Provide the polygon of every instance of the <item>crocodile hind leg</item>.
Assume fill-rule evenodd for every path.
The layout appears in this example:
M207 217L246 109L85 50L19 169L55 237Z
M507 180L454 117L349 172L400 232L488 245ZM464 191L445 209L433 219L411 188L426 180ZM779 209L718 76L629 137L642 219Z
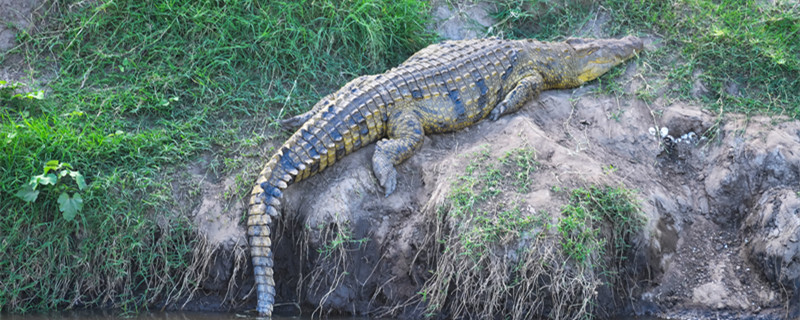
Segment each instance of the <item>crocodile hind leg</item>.
M326 110L332 104L334 104L340 101L348 95L356 93L367 83L372 82L375 76L362 76L352 80L339 90L326 96L313 106L312 109L304 113L285 120L281 120L281 126L285 129L296 129L300 127L318 113L323 110Z
M334 94L330 94L315 104L312 109L302 114L286 119L280 121L281 125L284 129L296 129L300 127L304 124L316 114L324 108L326 108L332 103L334 103Z
M497 120L500 116L518 111L527 101L529 101L542 91L544 83L542 76L537 71L534 74L523 78L517 84L491 112L489 118L493 121Z
M388 123L388 138L377 142L374 154L372 159L374 172L384 190L387 197L395 190L397 173L394 166L399 164L413 155L413 154L422 144L424 134L421 122L415 113L408 111L400 111L389 117Z

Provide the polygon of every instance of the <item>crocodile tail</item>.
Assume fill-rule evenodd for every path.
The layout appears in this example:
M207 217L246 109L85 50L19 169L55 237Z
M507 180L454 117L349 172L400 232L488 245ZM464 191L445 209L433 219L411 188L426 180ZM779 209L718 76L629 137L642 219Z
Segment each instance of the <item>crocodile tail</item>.
M300 181L325 169L345 155L370 143L382 136L386 129L381 121L386 113L378 113L377 105L369 100L374 107L370 110L363 101L359 106L368 110L349 109L349 113L333 106L320 110L318 114L301 127L272 157L261 172L251 194L247 222L247 229L258 297L257 310L260 316L271 317L275 296L275 284L273 276L273 254L271 250L270 227L272 220L279 216L283 190L293 183Z
M309 174L312 168L315 169L319 167L306 165L319 162L310 156L302 149L307 146L307 142L302 141L302 132L298 131L272 157L260 173L256 184L251 193L247 222L247 230L258 298L257 310L260 316L270 318L272 313L275 297L275 283L273 275L273 253L271 249L271 227L272 220L278 218L280 214L280 208L283 191L292 183L298 181ZM328 154L323 146L315 147Z
M273 276L273 254L271 248L271 220L278 217L280 210L280 200L282 196L282 189L287 188L287 181L282 179L286 174L278 163L279 155L275 155L267 164L260 174L259 178L251 193L247 222L247 232L249 239L251 256L257 290L257 297L258 301L257 310L260 316L271 317L275 296L275 282Z

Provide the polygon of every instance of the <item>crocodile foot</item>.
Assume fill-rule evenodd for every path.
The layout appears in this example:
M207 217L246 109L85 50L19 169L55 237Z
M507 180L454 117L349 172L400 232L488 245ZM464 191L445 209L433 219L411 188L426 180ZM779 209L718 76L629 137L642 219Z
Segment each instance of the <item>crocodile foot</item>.
M312 117L307 117L305 113L300 115L286 119L280 121L281 128L285 129L286 130L294 130L301 127L306 121Z
M505 113L506 109L508 109L507 105L503 102L501 102L496 106L492 109L489 115L489 119L492 121L496 121L497 120Z
M386 198L395 190L397 177L397 172L392 163L388 160L386 156L379 152L376 152L373 156L373 171L375 175L378 179L380 184L384 189Z
M391 167L391 170L385 170L385 172L376 172L378 180L379 180L380 184L384 189L385 193L385 197L388 197L395 190L396 186L396 181L397 173L395 169Z

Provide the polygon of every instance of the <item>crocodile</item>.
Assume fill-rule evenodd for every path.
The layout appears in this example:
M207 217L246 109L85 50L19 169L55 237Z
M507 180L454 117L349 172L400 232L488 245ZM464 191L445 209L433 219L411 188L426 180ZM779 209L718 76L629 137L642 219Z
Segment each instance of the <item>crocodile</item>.
M469 126L485 118L493 120L519 109L543 90L574 88L598 77L643 50L642 41L633 35L619 39L573 39L551 43L528 40L485 39L449 41L429 46L416 53L398 66L382 74L360 76L318 102L307 112L281 122L286 126L299 128L272 156L260 173L252 190L248 208L247 229L257 292L257 311L260 316L271 318L275 295L270 229L272 220L279 218L283 192L290 184L306 179L330 166L343 157L373 142L377 142L372 158L373 172L387 197L395 190L397 177L396 166L413 155L420 148L425 134L450 132Z

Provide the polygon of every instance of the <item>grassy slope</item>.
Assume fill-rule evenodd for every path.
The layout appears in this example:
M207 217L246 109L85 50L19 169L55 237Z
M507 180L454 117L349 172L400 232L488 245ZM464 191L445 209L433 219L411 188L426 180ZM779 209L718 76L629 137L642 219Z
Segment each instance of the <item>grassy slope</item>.
M192 268L194 239L187 221L175 216L173 184L185 183L180 172L200 154L213 154L208 167L215 172L239 171L247 163L255 167L262 164L255 149L271 136L269 126L286 112L298 113L331 89L358 75L385 69L429 43L432 37L424 29L426 5L413 1L360 0L356 1L136 1L116 0L97 3L58 3L47 14L48 28L34 36L22 35L23 46L18 50L39 74L55 73L45 100L4 100L0 107L0 230L0 309L18 312L78 305L104 306L110 303L129 308L143 307L148 301L186 293L196 282ZM83 191L84 208L72 223L64 219L58 211L58 193L47 185L33 205L12 196L50 160L66 161L88 178L89 188ZM157 217L170 219L168 225L156 224Z
M172 217L173 183L182 183L180 172L202 154L212 154L208 169L218 172L235 172L246 166L257 167L261 161L253 150L271 137L269 126L286 113L297 113L356 75L384 70L432 40L424 28L428 8L415 1L363 0L331 1L244 1L111 0L95 2L64 1L47 11L48 27L35 35L18 36L23 45L15 51L24 55L39 76L54 74L46 100L0 100L0 310L19 311L53 308L72 304L142 306L150 300L180 293L166 290L188 290L195 281L183 277L191 272L193 238L188 223L174 217L169 225L157 225L153 217ZM711 91L706 102L716 110L780 113L800 117L800 84L797 75L800 70L800 22L797 5L760 6L753 1L711 0L658 1L608 0L599 3L575 0L552 6L543 1L503 1L500 6L498 29L507 36L558 39L578 32L599 9L610 13L609 34L646 33L663 37L665 47L638 60L651 75L665 76L673 98L688 98L695 69ZM24 182L41 172L44 163L52 159L68 162L87 177L89 188L83 192L84 208L73 223L65 221L58 212L57 193L44 191L32 205L13 196ZM724 88L733 82L739 84L741 96L729 95ZM639 97L649 98L654 93L645 91Z
M616 0L604 0L595 5L593 1L577 0L566 0L555 6L541 0L501 1L501 9L498 15L503 22L497 30L511 37L535 37L541 39L561 39L567 36L580 36L587 23L599 13L607 14L609 19L604 32L610 35L631 34L648 34L661 39L662 47L654 52L646 52L638 62L649 79L667 78L662 82L638 93L640 98L651 99L660 86L666 86L671 98L690 99L695 72L710 92L700 98L700 102L713 109L733 112L779 114L796 119L800 117L800 58L800 4L776 0L774 5L767 5L768 1L740 0L678 0L674 1ZM617 73L612 72L604 78L612 79Z

